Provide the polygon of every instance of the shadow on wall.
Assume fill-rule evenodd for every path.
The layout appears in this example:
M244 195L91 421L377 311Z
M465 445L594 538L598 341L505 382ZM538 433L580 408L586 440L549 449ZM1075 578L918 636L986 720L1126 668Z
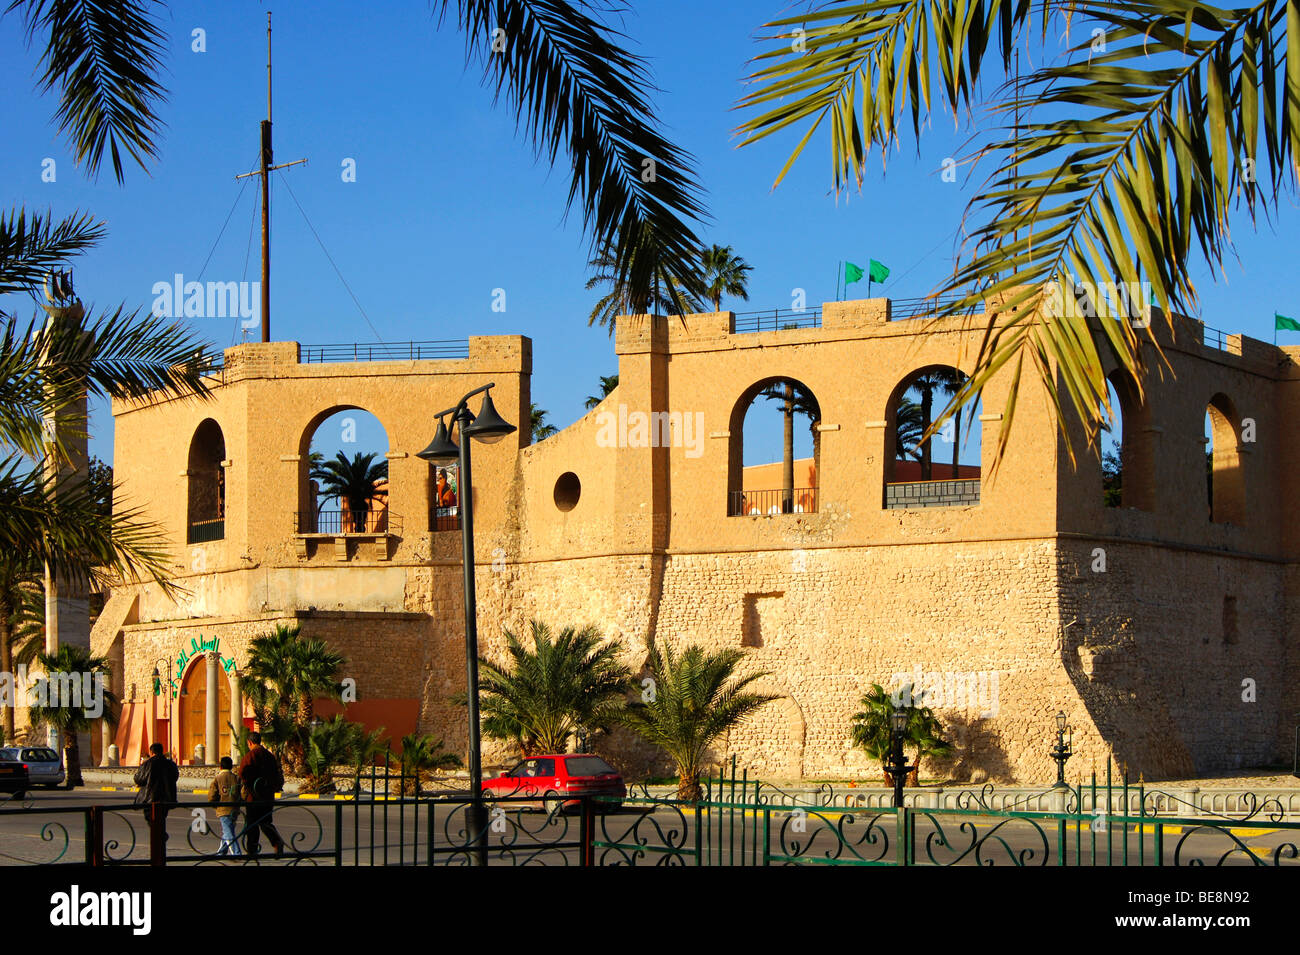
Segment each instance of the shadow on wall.
M1093 618L1080 613L1076 623L1063 629L1061 643L1062 664L1102 739L1108 742L1116 764L1127 767L1132 778L1142 774L1148 780L1194 776L1197 767L1170 712L1156 676L1160 670L1147 666L1125 621L1109 617Z
M940 758L930 757L923 763L922 775L949 779L957 782L978 784L1015 782L1015 775L1000 737L990 720L982 718L978 715L952 714L945 712L940 716L945 738L954 744L954 752L948 756Z

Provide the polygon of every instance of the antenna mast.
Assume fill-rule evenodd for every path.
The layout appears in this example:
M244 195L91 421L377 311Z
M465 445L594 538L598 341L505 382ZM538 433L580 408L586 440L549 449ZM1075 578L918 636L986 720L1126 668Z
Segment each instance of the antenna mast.
M272 133L272 72L271 11L267 12L267 118L260 123L260 158L259 171L236 176L236 180L255 175L261 177L262 208L261 257L261 342L270 342L270 211L269 172L307 162L306 158L277 166L273 166Z

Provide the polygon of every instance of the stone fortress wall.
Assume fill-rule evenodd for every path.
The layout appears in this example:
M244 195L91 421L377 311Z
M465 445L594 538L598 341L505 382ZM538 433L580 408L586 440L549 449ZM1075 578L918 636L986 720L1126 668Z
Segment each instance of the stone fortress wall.
M824 304L819 326L737 334L732 313L618 319L619 387L581 420L534 447L524 433L473 450L479 637L487 655L536 616L555 626L592 623L621 643L633 668L644 664L646 639L748 648L744 668L768 672L760 685L782 695L721 747L763 777L841 778L875 772L849 741L849 721L870 682L893 688L906 677L939 694L937 712L959 745L954 757L926 770L965 779L1048 780L1053 715L1064 710L1074 729L1074 773L1112 757L1150 778L1277 762L1290 747L1300 664L1291 595L1300 524L1282 497L1298 451L1284 431L1300 410L1294 353L1231 335L1222 349L1204 346L1199 325L1184 319L1149 346L1146 404L1118 381L1124 424L1124 507L1104 508L1097 459L1073 424L1074 458L1068 453L1037 380L1024 379L1003 461L991 468L1010 380L996 375L982 394L980 503L972 506L886 507L894 460L892 409L912 372L938 364L969 371L985 318L906 319L886 299ZM125 683L144 685L150 667L192 631L224 629L235 654L271 620L292 618L348 655L361 698L390 716L413 701L421 728L464 746L463 630L458 532L429 530L430 467L414 456L433 436L431 413L490 380L497 409L511 422L528 421L531 344L527 338L471 338L465 359L305 364L296 343L245 344L229 350L212 400L116 405L115 471L127 501L145 506L174 536L183 599L171 602L149 584L117 593L95 628L95 650L121 653ZM298 534L310 433L329 413L354 406L375 413L389 434L390 508L401 528L373 536ZM817 507L794 513L728 516L742 479L744 409L764 386L787 377L807 386L819 403ZM192 436L207 417L225 434L226 536L194 546L185 541ZM662 772L662 761L618 733L601 747L628 772ZM1203 421L1215 406L1215 521L1206 510Z

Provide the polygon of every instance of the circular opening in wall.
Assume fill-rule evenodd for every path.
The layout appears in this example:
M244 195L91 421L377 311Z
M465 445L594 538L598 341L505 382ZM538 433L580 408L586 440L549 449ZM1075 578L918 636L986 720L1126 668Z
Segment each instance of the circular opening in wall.
M571 511L578 503L581 493L581 485L577 475L572 472L566 472L557 479L554 491L554 500L557 508L564 512Z

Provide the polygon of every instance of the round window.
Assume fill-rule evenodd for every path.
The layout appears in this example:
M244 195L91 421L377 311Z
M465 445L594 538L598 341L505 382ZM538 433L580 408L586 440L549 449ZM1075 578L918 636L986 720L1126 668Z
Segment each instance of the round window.
M560 476L555 485L554 492L554 499L556 506L560 511L567 512L572 510L578 503L581 493L581 485L577 475L572 472L566 472Z

